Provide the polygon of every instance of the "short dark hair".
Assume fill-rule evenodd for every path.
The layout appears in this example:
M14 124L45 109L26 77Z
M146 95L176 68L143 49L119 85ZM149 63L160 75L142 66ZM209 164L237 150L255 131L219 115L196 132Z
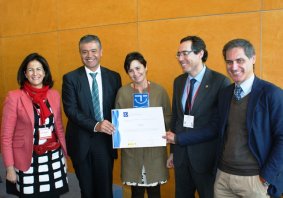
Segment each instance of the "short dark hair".
M202 59L203 62L207 62L206 61L208 57L208 51L206 49L206 45L205 43L200 37L196 36L187 36L180 40L180 44L187 41L191 41L192 43L191 48L194 53L197 54L202 50L204 51L204 53Z
M253 58L251 57L255 55L255 50L253 46L248 40L239 38L240 39L234 39L225 44L222 51L223 56L226 61L226 52L231 49L234 48L242 48L244 50L245 54L248 58Z
M20 89L22 89L24 85L24 84L27 80L25 73L27 69L27 67L30 62L35 60L41 63L43 67L45 73L45 77L43 79L43 85L45 86L49 86L49 88L53 87L54 82L52 79L52 77L49 65L46 59L42 56L37 53L31 53L24 59L20 66L18 70L17 79L19 86L20 84Z
M126 72L127 73L128 73L130 66L131 62L135 60L139 61L146 69L146 65L147 63L142 54L138 52L132 52L128 54L127 55L124 62L124 68Z
M94 35L85 35L82 37L81 38L79 42L79 48L81 44L88 43L95 41L99 46L101 50L102 46L102 45L100 40L98 36Z

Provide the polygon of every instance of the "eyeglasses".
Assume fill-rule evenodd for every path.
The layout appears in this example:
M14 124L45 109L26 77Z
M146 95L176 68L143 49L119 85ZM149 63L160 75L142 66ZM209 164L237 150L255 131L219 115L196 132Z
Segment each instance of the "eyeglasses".
M176 53L176 58L178 58L182 56L188 56L191 52L195 52L192 50L190 51L181 51Z

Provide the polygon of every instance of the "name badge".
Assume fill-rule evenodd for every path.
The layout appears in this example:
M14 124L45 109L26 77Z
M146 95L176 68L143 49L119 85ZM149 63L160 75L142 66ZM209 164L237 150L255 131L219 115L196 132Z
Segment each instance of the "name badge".
M184 115L183 127L192 128L194 128L194 116L188 115Z
M149 107L149 96L146 92L145 94L136 93L134 94L133 95L133 107L136 108L144 108Z
M52 136L52 132L50 128L45 128L47 127L43 128L39 128L39 139L43 140L46 139L50 139Z

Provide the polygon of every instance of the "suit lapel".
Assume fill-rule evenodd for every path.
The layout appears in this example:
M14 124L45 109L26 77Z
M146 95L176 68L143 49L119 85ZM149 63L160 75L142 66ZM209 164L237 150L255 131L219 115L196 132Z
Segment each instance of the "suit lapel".
M207 99L206 97L208 90L209 92L210 84L212 83L210 79L211 79L211 69L210 71L207 67L201 83L198 90L197 91L195 96L193 105L192 110L192 114L194 115L199 107L200 107L203 100Z
M261 94L262 94L262 89L263 87L261 82L260 84L260 80L256 77L255 77L249 97L247 112L247 128L249 132L252 124L253 116L255 109L257 103L259 99Z
M88 79L84 66L82 66L79 70L78 76L79 78L78 83L79 81L79 86L81 90L82 96L89 107L90 111L94 118L94 111L92 101L92 97L89 84Z
M52 109L55 120L57 119L55 117L58 115L54 112L56 108L56 107L60 105L57 104L58 99L57 101L57 98L53 98L56 96L50 91L48 91L47 94L47 99Z
M107 76L107 72L105 68L101 66L101 70L102 86L102 96L103 100L102 103L103 115L107 115L106 114L104 111L107 109L103 108L104 106L105 108L106 104L108 104L109 97L108 95L108 91L107 91L109 86L112 86L108 84L111 84L108 81L109 76Z
M180 82L180 85L176 88L178 88L177 92L178 90L177 94L175 94L176 97L180 97L175 99L177 100L175 101L178 101L178 106L179 106L178 108L183 110L182 98L184 93L184 88L185 90L186 83L188 76L188 74L187 73L183 75Z
M222 137L224 136L226 125L227 127L227 122L229 114L231 103L233 95L233 91L234 91L235 84L232 84L220 92L218 107L218 113L220 117L220 121L219 119L220 125L218 126L221 126L220 131Z
M32 124L33 127L34 125L34 114L32 102L29 96L22 90L21 92L21 96L20 99L25 109L27 114L28 114L28 118L29 118Z

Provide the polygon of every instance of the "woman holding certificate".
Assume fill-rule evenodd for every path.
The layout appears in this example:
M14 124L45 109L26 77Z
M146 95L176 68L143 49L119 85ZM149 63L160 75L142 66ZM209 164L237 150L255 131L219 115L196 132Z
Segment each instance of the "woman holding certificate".
M132 194L132 198L143 198L146 189L149 198L160 198L160 184L166 183L168 178L168 171L166 167L167 154L166 147L145 147L143 148L127 148L121 149L121 176L124 184L131 186ZM171 112L170 101L167 93L165 89L159 85L153 82L147 80L147 70L146 61L140 52L132 52L126 56L124 64L124 69L129 76L132 82L120 88L117 94L115 106L117 109L132 108L162 107L165 121L166 130L168 130L170 126ZM139 97L140 101L134 100Z

